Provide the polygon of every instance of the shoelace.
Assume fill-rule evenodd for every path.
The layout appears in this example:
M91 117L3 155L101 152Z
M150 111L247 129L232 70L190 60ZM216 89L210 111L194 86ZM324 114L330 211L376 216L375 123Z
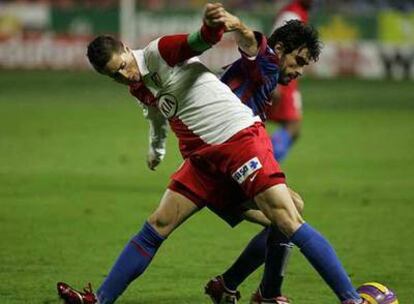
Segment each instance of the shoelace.
M84 293L88 293L92 294L93 293L91 283L89 282L87 286L84 288L83 289Z

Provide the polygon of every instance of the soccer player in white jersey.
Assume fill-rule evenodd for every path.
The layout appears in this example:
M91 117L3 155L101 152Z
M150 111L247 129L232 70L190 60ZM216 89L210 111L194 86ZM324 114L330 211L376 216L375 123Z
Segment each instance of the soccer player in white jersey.
M123 293L130 283L144 272L161 244L176 228L204 206L209 205L219 208L236 208L244 201L252 198L272 224L277 226L302 252L343 303L364 303L354 288L331 246L326 239L302 219L293 202L285 182L285 177L272 154L271 143L259 117L254 116L250 108L241 103L231 90L194 57L206 50L219 41L224 31L238 30L239 34L243 33L225 11L221 4L206 4L203 28L192 34L164 36L152 42L142 50L132 51L118 40L108 36L97 37L88 45L88 58L97 71L129 86L131 93L147 106L154 107L168 119L171 128L178 137L180 150L185 160L183 164L171 177L171 181L157 209L148 219L140 231L127 244L96 294L90 290L78 291L63 283L58 283L58 294L67 303L99 303L103 304L112 303ZM295 74L300 67L292 62L280 47L277 54L280 59L280 79ZM254 56L257 52L257 45L251 41L254 37L241 37L247 46L245 52ZM281 66L290 61L290 66Z

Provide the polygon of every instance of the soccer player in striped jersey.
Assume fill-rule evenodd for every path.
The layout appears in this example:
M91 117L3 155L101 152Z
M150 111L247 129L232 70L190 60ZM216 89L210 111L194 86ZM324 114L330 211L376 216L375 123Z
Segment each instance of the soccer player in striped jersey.
M97 37L88 45L88 58L97 71L129 86L132 94L149 107L154 107L167 118L171 128L179 139L179 147L185 163L172 175L171 181L156 211L152 214L139 232L128 243L95 295L90 289L80 292L63 283L58 283L58 294L67 303L99 303L103 304L114 303L132 281L142 274L163 242L177 227L206 205L219 210L238 208L243 201L252 200L275 227L299 248L332 289L342 303L364 303L349 280L332 247L327 240L303 220L296 208L285 182L285 177L272 154L271 143L260 119L233 94L231 90L194 57L209 48L220 39L224 31L239 30L237 20L232 18L220 4L207 4L204 16L204 25L197 33L165 36L152 42L142 50L132 51L116 39L106 36ZM284 80L300 73L300 67L291 63L292 58L281 48L277 53L280 60L279 77ZM250 46L242 49L250 56L258 53L258 49L253 36L241 35L241 44Z
M287 42L293 44L293 48L289 46L288 51L296 49L301 45L308 45L308 50L314 49L312 46L317 40L311 27L305 26L299 21L308 22L308 11L312 3L312 0L294 0L282 9L278 16L273 33L267 42L261 33L254 33L259 50L257 56L250 56L241 50L241 58L227 68L221 80L228 85L239 98L264 120L270 120L282 123L282 127L273 134L272 141L275 158L279 161L285 156L299 130L300 122L299 92L297 88L297 80L295 76L284 80L279 78L275 72L278 68L278 59L275 53L277 43L287 46ZM289 303L288 299L282 296L281 286L283 282L285 269L292 246L275 228L270 225L254 236L239 257L226 271L208 282L206 286L206 293L214 298L216 303L221 298L231 298L234 304L239 294L237 287L253 272L266 261L264 273L261 284L251 298L251 303ZM225 214L218 214L231 225L236 225L238 216L229 212ZM299 51L296 55L296 63L303 67L309 63L308 57ZM303 202L299 196L291 190L292 197L299 211L303 210ZM309 58L316 62L318 53L313 53ZM286 23L291 20L299 20L294 22ZM276 88L277 83L282 84Z
M272 93L275 89L277 84L288 85L291 81L295 81L303 72L303 67L312 61L316 61L319 54L319 47L316 32L311 28L298 21L294 21L286 24L273 32L269 39L260 33L244 28L244 35L255 37L257 53L253 54L245 52L242 45L240 49L241 58L227 68L221 78L243 102L251 108L255 114L266 120L266 110L271 106L272 98ZM238 259L221 275L208 282L206 286L206 292L210 297L215 298L214 302L221 298L232 298L235 304L238 294L237 287L254 271L265 262L265 269L261 284L252 297L252 303L289 303L288 299L282 296L281 288L284 276L284 271L292 246L287 239L276 227L268 226L253 237ZM217 213L231 225L235 226L242 217L237 217L237 213L230 210L225 213ZM290 190L296 206L300 212L303 207L303 202L297 194ZM280 70L280 66L297 66L294 72L288 73ZM285 52L285 56L280 56L281 48Z

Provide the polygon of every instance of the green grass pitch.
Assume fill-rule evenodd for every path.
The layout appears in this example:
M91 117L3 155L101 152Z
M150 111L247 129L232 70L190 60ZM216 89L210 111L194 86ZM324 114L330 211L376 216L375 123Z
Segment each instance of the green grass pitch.
M79 287L90 281L97 288L126 242L141 226L144 220L156 206L168 182L169 176L180 164L175 137L169 136L167 158L155 173L145 167L147 144L147 126L140 109L124 88L92 73L26 72L0 71L0 303L58 303L54 284L61 279ZM396 290L402 304L413 304L414 262L414 92L412 83L404 82L341 80L306 80L302 82L305 105L305 117L302 137L283 165L290 185L304 196L305 202L305 218L328 237L338 252L355 285L368 281L379 281ZM146 274L133 284L119 302L124 303L163 303L168 304L209 303L202 290L208 279L224 270L259 228L246 223L233 230L207 211L202 211L173 234L160 250ZM295 303L333 304L337 300L295 248L285 282L285 292ZM259 270L241 286L242 303L248 303L248 299L257 286L261 275Z

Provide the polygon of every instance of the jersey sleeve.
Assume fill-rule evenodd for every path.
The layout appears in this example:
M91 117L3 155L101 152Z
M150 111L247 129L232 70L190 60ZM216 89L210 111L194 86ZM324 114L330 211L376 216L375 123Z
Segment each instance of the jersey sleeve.
M267 40L265 36L262 33L258 32L255 31L254 33L258 46L258 52L256 56L250 56L248 55L239 48L239 52L240 52L243 59L247 59L249 61L253 61L264 54L265 54L267 47Z
M250 56L245 53L240 49L238 50L241 54L242 69L245 74L249 76L252 80L256 82L260 82L262 78L262 74L259 62L264 55L266 54L267 50L267 39L262 33L258 32L254 32L258 45L258 54L255 56Z
M163 60L170 66L174 66L188 59L199 55L203 52L208 49L219 41L220 41L224 31L224 27L210 27L204 24L199 31L191 34L181 34L164 36L158 40L158 50Z
M144 117L148 120L149 124L149 153L151 154L160 161L163 159L166 153L166 141L168 130L168 126L167 119L161 114L157 108L149 106L142 105Z
M180 34L164 36L151 42L143 49L143 53L145 64L145 69L144 74L156 75L159 79L158 86L163 86L167 84L174 73L174 67L186 60L201 54L204 51L211 47L220 40L224 32L224 28L221 27L213 28L203 25L200 30L192 34Z

